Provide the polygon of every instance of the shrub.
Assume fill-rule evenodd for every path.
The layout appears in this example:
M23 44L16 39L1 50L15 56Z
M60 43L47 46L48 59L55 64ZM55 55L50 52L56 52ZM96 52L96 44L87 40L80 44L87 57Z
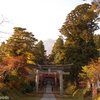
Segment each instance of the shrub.
M34 81L30 81L30 86L34 87L35 86L35 82Z
M7 91L3 90L2 93L5 97L7 95Z
M19 83L14 83L13 86L18 90L20 90L21 87Z
M86 91L86 93L84 94L84 98L86 98L92 95L92 91L90 90Z
M29 93L33 91L32 87L31 86L27 86L25 90L26 93Z
M22 90L21 90L23 94L25 93L29 93L33 91L33 87L29 84L25 83L22 85Z

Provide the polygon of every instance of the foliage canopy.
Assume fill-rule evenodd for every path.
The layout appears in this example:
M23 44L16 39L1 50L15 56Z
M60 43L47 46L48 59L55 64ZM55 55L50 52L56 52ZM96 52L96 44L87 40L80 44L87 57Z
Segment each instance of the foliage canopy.
M66 38L66 40L64 46L64 63L66 64L70 63L74 63L74 67L71 69L71 73L72 77L77 78L78 74L81 70L82 66L87 65L91 58L92 59L98 59L98 52L93 39L93 35L95 31L99 29L98 22L97 24L98 13L95 12L95 11L90 4L80 4L82 5L78 5L75 9L71 11L66 18L66 19L60 30L61 34L65 36Z

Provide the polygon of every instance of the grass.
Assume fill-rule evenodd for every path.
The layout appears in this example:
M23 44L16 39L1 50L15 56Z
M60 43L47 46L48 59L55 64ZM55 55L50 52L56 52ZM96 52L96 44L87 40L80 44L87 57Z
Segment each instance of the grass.
M35 96L34 92L30 93L23 94L19 93L20 94L16 93L19 91L14 90L13 93L13 95L9 97L11 97L11 100L40 100L42 97L42 93L39 93L37 97Z
M42 98L42 94L43 94L41 90L39 92L38 96L36 97L34 93L36 92L22 94L21 91L17 90L14 88L4 87L4 88L0 90L1 91L3 90L6 91L6 96L7 96L12 100L40 100ZM0 96L3 96L2 91L1 93L0 91Z
M76 89L75 86L71 85L69 86L67 86L69 87L65 90L64 95L63 97L60 97L60 93L59 89L55 88L57 89L54 89L54 93L57 100L84 100L83 97L84 92L86 91L85 88ZM43 89L39 90L39 93L37 97L34 95L34 92L32 93L23 94L15 89L16 88L11 89L7 88L8 93L7 91L9 98L10 96L11 100L41 100L42 96L43 96L44 90ZM92 100L100 100L100 94L94 99ZM86 100L91 100L89 99L88 99Z
M23 97L15 99L13 100L40 100L42 98L33 96L25 95Z
M57 100L84 100L84 97L83 96L86 91L86 89L85 88L81 88L77 89L74 85L70 85L65 89L64 94L64 96L62 97L59 96L59 93L56 89L55 91L55 95Z
M83 96L87 89L85 88L83 88L75 89L74 86L70 86L70 88L69 86L67 90L64 91L68 91L67 92L69 91L69 94L66 94L66 92L65 93L63 97L61 97L59 96L59 92L57 90L55 93L56 99L59 100L100 100L100 93L98 94L96 98L92 99L91 96L88 96L88 97L84 99L84 97ZM76 91L73 90L74 88L75 90ZM72 92L73 91L75 92ZM72 94L71 95L71 93L72 93Z

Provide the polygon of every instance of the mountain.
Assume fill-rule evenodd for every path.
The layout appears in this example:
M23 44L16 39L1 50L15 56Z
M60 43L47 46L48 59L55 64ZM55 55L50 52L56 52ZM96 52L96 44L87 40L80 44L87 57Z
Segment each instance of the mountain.
M43 40L44 46L45 46L45 50L47 50L47 54L46 52L47 55L51 53L52 49L52 47L53 47L55 42L57 41L55 40L54 40L50 38L46 40Z

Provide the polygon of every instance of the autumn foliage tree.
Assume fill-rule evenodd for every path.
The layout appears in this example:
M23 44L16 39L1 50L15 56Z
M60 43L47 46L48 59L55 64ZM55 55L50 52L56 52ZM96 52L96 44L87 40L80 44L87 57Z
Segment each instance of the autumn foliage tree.
M79 76L83 78L84 79L90 80L89 81L90 83L95 82L99 79L100 79L100 60L96 61L92 60L88 65L82 67L82 72L80 74L79 72Z
M12 71L16 69L17 70L25 66L26 64L26 60L19 56L17 57L9 57L3 58L3 60L0 64L0 76L2 77L3 81L7 75Z

